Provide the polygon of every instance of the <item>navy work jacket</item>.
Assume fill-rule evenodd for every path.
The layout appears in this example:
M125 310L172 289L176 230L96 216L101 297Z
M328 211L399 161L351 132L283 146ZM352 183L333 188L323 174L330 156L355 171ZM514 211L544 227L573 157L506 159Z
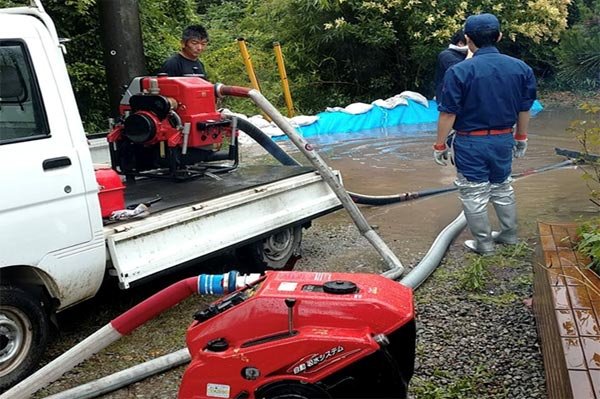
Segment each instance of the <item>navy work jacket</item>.
M444 76L447 69L455 64L464 60L467 54L453 49L448 48L439 53L437 60L434 82L435 82L435 91L436 101L440 101L442 90Z
M438 102L438 111L457 115L453 128L458 131L467 131L511 128L516 123L519 112L528 111L536 98L536 82L532 69L522 61L500 53L495 46L479 48L472 58L456 64L447 70L445 75L441 98Z

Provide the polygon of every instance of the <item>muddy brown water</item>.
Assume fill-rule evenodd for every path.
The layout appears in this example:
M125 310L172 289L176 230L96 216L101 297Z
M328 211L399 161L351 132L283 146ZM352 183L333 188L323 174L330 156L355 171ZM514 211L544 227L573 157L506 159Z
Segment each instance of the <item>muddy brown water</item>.
M342 172L345 187L350 191L372 195L385 195L451 186L457 174L452 166L441 167L433 162L431 147L436 135L427 125L424 131L405 137L401 132L385 131L370 138L332 141L332 137L314 138L328 164ZM407 265L416 263L428 248L437 234L460 213L461 207L456 191L444 194L381 207L360 207L371 224L377 226L382 237ZM521 236L532 236L536 234L536 221L571 221L598 215L598 207L589 201L589 191L578 168L571 167L532 175L517 180L514 185L517 196ZM555 154L555 147L579 150L579 145L571 132L566 131L571 121L584 116L578 110L569 108L548 108L531 120L528 151L525 157L514 161L513 172L517 173L558 163L566 159ZM351 220L344 210L317 220L314 226L351 224ZM468 233L464 232L458 239L468 238Z
M387 130L366 134L336 135L310 138L328 164L342 173L345 187L351 191L372 195L386 195L449 186L456 176L452 166L440 167L433 162L431 147L436 135L429 125L419 131L403 132ZM178 349L184 345L184 334L193 314L204 301L193 297L86 362L43 393L54 393ZM406 266L415 265L427 250L438 233L459 214L461 207L455 191L444 194L380 207L360 206L361 211ZM571 221L599 215L597 207L588 200L589 192L578 168L568 168L529 176L515 182L520 220L520 234L524 237L536 236L536 221ZM347 213L341 210L314 221L312 227L304 232L303 257L296 266L299 270L378 272L386 269L377 253L357 231ZM125 310L167 284L167 280L126 292L104 287L98 297L59 316L62 331L51 345L45 362L57 356ZM566 130L571 120L583 116L572 108L548 108L532 119L529 137L529 148L525 158L515 160L512 171L519 172L561 162L564 158L555 154L554 147L578 149L577 141ZM106 396L106 398L175 397L184 367L146 380ZM250 145L242 154L242 164L265 159L264 152ZM288 141L280 143L298 160L302 158ZM469 236L464 231L457 239L458 243Z

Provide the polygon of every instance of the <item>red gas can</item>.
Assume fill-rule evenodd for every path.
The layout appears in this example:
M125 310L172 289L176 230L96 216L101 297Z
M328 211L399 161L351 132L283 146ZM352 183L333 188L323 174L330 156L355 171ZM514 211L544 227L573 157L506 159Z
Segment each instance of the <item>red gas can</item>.
M124 186L118 174L108 166L95 166L95 174L97 182L99 186L99 197L102 217L105 218L109 217L113 211L125 209Z

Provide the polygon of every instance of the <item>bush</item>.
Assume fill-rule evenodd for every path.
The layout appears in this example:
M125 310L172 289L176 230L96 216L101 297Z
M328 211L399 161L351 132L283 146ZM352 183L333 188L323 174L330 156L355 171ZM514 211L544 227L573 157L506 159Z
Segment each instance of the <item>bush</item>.
M559 46L556 50L558 61L558 66L557 81L575 89L594 90L600 88L600 28L593 29L583 25L575 27L564 34Z
M590 190L591 199L596 205L600 206L600 158L596 155L600 154L600 105L595 105L588 103L584 103L581 107L585 112L588 117L584 120L577 120L572 123L569 129L575 136L581 145L582 153L581 157L584 162L581 166L584 172L583 176ZM583 222L578 228L577 232L580 239L575 248L582 254L591 258L591 262L589 265L596 273L600 275L600 218L595 218L591 220Z
M583 176L590 190L591 198L596 204L600 206L600 167L600 104L583 103L580 108L585 112L587 117L583 120L577 120L573 121L568 129L576 138L581 146L581 157L583 161L581 168L584 172Z
M597 12L600 7L600 0L577 0L571 4L569 17L572 27L562 34L560 44L555 50L558 61L557 70L557 84L575 89L594 90L600 88L600 17Z
M577 232L580 239L579 240L576 246L576 250L585 256L589 257L591 261L588 265L596 274L600 275L600 218L596 218L594 219L583 223L578 226Z

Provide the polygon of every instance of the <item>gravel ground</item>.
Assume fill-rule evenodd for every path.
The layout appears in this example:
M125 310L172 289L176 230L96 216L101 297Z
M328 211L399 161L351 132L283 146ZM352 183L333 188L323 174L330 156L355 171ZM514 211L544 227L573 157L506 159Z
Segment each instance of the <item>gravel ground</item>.
M484 277L484 286L477 290L466 290L460 280L476 257L465 252L462 247L464 232L450 248L438 270L415 292L417 320L417 354L415 374L410 385L411 398L546 398L544 371L531 304L532 267L533 257L531 249L536 244L533 238L520 244L528 249L514 256L505 248L501 254L491 258ZM318 240L314 244L311 238L319 238L323 233L321 229L307 236L304 246L311 259L321 259L318 263L326 264L330 260ZM369 259L370 252L351 251L353 255L348 255L357 271L378 272L365 265L382 265L373 258ZM335 231L337 240L344 249L344 253L361 239L355 236L354 230L331 227L324 231ZM310 270L316 262L310 261L299 265ZM416 259L404 264L416 264Z
M529 254L512 265L490 264L486 283L481 292L470 292L461 287L460 279L465 273L465 253L455 246L443 263L439 272L416 291L418 355L416 373L411 386L414 398L472 398L476 397L499 398L546 398L544 371L531 304L532 267Z

